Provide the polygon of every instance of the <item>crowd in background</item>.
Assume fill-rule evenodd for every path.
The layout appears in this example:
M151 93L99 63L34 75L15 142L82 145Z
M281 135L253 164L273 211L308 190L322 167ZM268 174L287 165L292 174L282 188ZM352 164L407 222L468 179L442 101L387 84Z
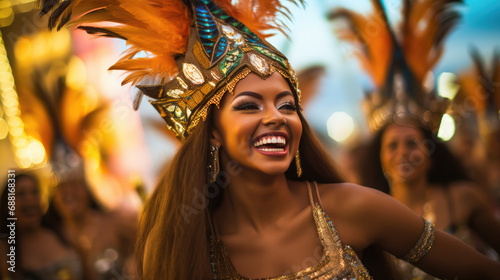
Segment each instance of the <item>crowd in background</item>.
M467 111L467 118L456 108L464 108L464 102L476 97L467 92L470 81L465 78L457 81L461 88L451 107L457 119L463 117L452 139L448 142L443 141L421 120L395 122L381 127L368 137L340 146L341 155L337 163L347 181L374 188L391 195L419 215L431 221L436 227L454 235L489 257L499 261L500 243L500 62L496 56L493 60L492 70L488 72L475 53L471 53L477 62L473 67L477 74L472 76L478 81L470 92L482 91L483 100L475 100L476 106ZM35 170L16 168L15 205L16 231L16 274L8 272L8 198L8 183L2 183L0 227L0 279L96 279L136 279L136 262L133 255L141 207L120 207L119 203L110 207L98 199L82 166L73 166L63 177L56 173L44 192L39 173ZM305 101L313 98L324 69L316 67L298 74ZM418 279L430 279L417 269L400 261L400 268ZM55 138L65 134L60 116L51 116ZM34 88L43 94L49 86L34 82ZM140 193L132 195L146 197L142 188ZM55 78L54 85L61 80ZM102 184L96 188L107 188Z

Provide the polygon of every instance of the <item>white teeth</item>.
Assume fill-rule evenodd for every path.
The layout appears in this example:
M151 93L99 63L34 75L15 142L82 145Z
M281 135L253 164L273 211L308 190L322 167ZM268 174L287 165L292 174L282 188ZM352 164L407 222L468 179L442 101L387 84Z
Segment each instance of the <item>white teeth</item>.
M275 144L279 143L282 144L286 144L286 140L284 137L278 136L267 136L269 137L265 137L258 141L254 143L254 146L257 147L267 144Z
M281 152L285 150L282 148L262 148L259 150L270 152Z

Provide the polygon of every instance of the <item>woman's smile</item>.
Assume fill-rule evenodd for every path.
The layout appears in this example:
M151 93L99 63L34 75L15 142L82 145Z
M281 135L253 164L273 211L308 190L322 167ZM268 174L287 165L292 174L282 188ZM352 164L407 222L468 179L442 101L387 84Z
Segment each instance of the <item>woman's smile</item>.
M260 135L255 138L252 145L259 152L264 155L271 156L277 156L279 157L286 156L288 152L288 142L287 144L288 135L283 132L272 132L266 133Z
M302 124L297 111L296 100L287 81L276 71L269 78L263 79L255 74L251 74L237 83L233 94L224 96L219 110L214 111L216 120L212 143L221 148L221 161L234 160L242 166L252 170L257 170L264 173L277 175L282 174L288 169L297 152L302 131Z

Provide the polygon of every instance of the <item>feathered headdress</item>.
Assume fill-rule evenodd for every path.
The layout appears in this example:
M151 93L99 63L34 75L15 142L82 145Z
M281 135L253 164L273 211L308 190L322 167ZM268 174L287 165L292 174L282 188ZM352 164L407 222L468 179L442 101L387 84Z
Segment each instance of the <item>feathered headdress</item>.
M26 121L26 127L30 134L37 135L43 145L52 170L59 181L74 179L75 176L83 176L83 165L89 158L87 151L96 150L96 155L100 157L106 154L101 145L90 144L86 133L98 128L98 121L109 114L109 102L101 99L94 99L87 94L94 91L80 79L76 84L73 77L82 71L78 66L79 59L71 54L71 44L69 32L57 34L45 31L19 40L15 50L22 50L23 46L31 46L34 50L41 47L36 43L42 41L48 46L38 55L44 59L25 59L16 54L16 78L22 82L17 87L22 108L22 115ZM102 140L113 138L111 133L103 133ZM58 44L58 52L54 53L50 46L54 46ZM98 141L102 144L105 141Z
M409 117L419 120L435 132L439 126L441 118L448 106L447 100L440 99L434 94L426 90L423 84L428 73L435 65L443 52L443 41L461 17L453 7L462 0L435 0L403 1L403 21L398 31L392 30L381 0L371 0L375 9L373 14L367 16L345 9L336 9L328 15L331 20L341 18L347 20L348 27L337 30L340 38L355 43L358 48L357 54L363 67L372 77L375 87L375 92L367 96L364 102L364 109L368 117L369 126L372 131L376 131L383 127L390 120L398 122Z
M276 14L282 14L289 18L289 10L277 0L237 1L236 5L230 0L211 1L207 0L98 0L38 0L42 5L41 15L52 12L49 21L49 28L59 28L67 24L84 30L91 34L126 40L129 47L121 59L109 68L113 70L124 70L129 72L122 84L132 83L134 86L146 78L153 81L153 85L145 86L138 86L143 93L153 99L152 103L180 140L185 139L198 123L206 118L208 108L213 104L218 105L225 91L231 92L237 82L252 72L264 78L277 71L287 80L296 94L297 103L300 95L295 75L287 60L282 54L263 39L268 36L261 32L272 30L284 31L286 27L280 22L275 20ZM134 103L136 108L140 102L141 94ZM289 0L296 4L304 2Z
M457 82L460 86L460 90L454 100L456 107L461 107L455 111L458 113L471 113L464 110L470 111L475 110L479 121L480 135L484 137L496 131L500 131L500 50L496 49L492 59L491 68L488 70L483 59L476 48L471 47L470 52L473 62L473 67L470 71L462 73L458 76Z

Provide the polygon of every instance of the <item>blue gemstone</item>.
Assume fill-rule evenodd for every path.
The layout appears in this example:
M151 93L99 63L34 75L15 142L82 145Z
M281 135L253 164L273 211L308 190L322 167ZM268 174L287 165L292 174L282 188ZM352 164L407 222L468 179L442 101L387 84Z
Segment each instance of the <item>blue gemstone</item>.
M199 33L200 38L205 39L213 39L217 37L218 35L218 34L214 32L210 33L206 33L206 35L203 31L203 33Z

